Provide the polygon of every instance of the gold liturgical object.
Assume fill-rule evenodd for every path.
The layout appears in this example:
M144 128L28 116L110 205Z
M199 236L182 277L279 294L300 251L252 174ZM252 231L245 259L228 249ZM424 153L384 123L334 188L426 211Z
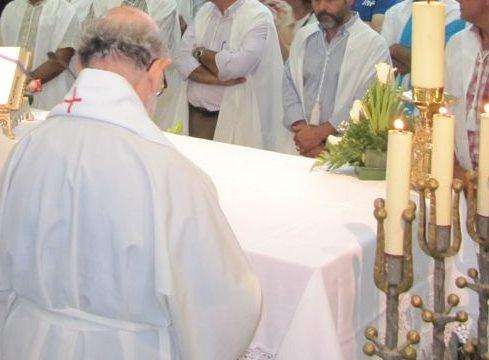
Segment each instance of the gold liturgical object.
M28 70L31 65L31 53L22 48L16 47L0 47L0 125L4 134L10 139L14 138L13 130L20 120L30 114L28 98L25 95L25 88L26 84L29 79Z

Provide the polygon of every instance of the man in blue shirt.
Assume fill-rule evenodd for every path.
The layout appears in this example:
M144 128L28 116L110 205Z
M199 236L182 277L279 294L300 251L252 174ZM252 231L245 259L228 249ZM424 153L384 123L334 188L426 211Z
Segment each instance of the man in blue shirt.
M354 9L359 15L362 20L367 23L375 30L378 32L381 32L385 12L392 6L396 4L400 0L355 0Z

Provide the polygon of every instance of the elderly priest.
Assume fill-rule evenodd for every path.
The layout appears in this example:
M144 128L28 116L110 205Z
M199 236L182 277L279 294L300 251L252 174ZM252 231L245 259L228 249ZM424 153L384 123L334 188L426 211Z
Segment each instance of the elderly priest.
M219 206L216 190L208 177L174 148L149 118L162 84L163 73L169 62L163 55L156 24L149 16L133 8L114 8L85 32L79 54L81 63L84 67L65 100L53 109L44 123L20 140L6 165L0 193L0 300L8 307L6 320L0 319L2 360L139 359L236 360L251 341L260 316L261 300L259 285Z
M286 127L291 130L298 151L305 156L314 157L323 151L324 144L328 136L334 134L338 125L349 118L349 111L355 99L362 98L371 82L375 77L375 65L380 62L390 61L388 49L383 38L361 20L358 15L350 10L353 0L313 0L312 5L319 23L308 25L298 32L291 47L290 57L285 71L283 84L284 102L284 122Z

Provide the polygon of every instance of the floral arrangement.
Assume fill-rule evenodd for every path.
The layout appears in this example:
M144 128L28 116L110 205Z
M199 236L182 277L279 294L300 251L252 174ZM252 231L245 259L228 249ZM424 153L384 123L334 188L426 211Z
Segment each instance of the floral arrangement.
M385 168L385 154L387 150L387 139L388 129L392 128L393 121L402 116L405 108L400 96L402 91L395 80L395 69L385 63L376 64L377 78L365 95L363 99L355 101L350 112L350 121L345 125L342 137L329 136L324 153L319 155L313 167L327 165L329 170L334 170L348 164L355 166L366 167Z

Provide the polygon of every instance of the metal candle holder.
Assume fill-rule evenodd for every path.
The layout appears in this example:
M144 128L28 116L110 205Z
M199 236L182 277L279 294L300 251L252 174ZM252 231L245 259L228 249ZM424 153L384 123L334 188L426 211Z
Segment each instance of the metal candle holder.
M468 232L473 241L479 245L478 263L479 267L479 271L473 268L468 270L468 276L473 280L470 284L465 277L458 277L455 284L460 288L467 287L477 293L479 298L479 310L477 342L468 341L463 350L468 354L472 354L477 353L479 359L489 359L488 346L488 322L489 308L488 304L489 296L489 218L478 214L476 208L476 196L475 183L478 176L473 172L468 172L466 184L467 192L467 218L466 223Z
M414 124L413 145L413 153L411 179L414 185L419 181L427 181L429 178L431 158L432 142L432 127L433 115L439 111L440 107L444 106L445 102L445 98L443 88L428 89L426 88L413 88L412 93L412 98L411 102L417 107L420 113L420 122Z
M430 179L426 182L421 180L416 184L415 188L419 195L419 216L418 239L419 245L423 252L434 259L434 310L429 310L424 307L421 297L413 295L411 302L413 306L422 310L422 320L433 324L432 360L444 360L446 347L444 340L444 333L447 324L455 321L464 322L468 320L467 312L460 311L455 315L449 315L454 307L458 305L460 300L456 294L450 294L447 299L448 307L446 309L445 296L445 259L456 255L460 249L462 237L460 222L459 204L460 194L463 188L463 183L457 179L453 181L454 198L452 204L452 226L442 226L436 225L436 196L435 192L438 187L438 182L434 179ZM430 198L429 218L427 226L426 205L426 195Z
M386 336L384 345L378 338L378 330L374 327L368 327L365 332L365 336L369 341L364 345L363 352L370 357L376 355L385 360L416 359L417 354L414 345L420 342L420 335L415 331L410 331L407 335L407 342L398 347L399 321L399 295L407 291L412 287L413 279L412 236L412 223L415 217L416 206L412 201L403 214L404 227L403 242L404 252L402 256L396 256L385 253L385 236L384 221L387 216L384 199L376 199L374 215L377 221L377 243L374 273L374 278L377 288L386 294Z

